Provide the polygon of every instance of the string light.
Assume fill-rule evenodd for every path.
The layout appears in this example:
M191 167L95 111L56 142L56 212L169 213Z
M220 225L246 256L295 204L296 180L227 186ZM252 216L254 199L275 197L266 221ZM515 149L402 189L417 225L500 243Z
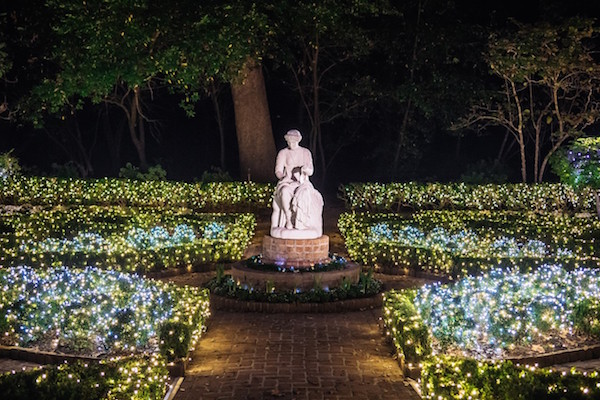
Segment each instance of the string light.
M34 266L65 265L80 266L92 264L97 266L129 271L144 271L161 268L211 262L240 260L250 240L255 228L255 218L253 214L191 214L188 210L156 209L143 209L123 207L76 206L67 209L63 208L20 214L6 214L0 217L4 224L11 227L14 233L0 237L0 261L7 265L25 264Z
M263 209L270 207L274 188L273 184L264 184L252 182L230 182L190 183L169 181L143 181L111 178L87 179L12 176L7 179L0 179L0 204L63 205L101 205L118 204L130 206L153 207L186 207L194 209L250 208Z
M585 320L592 326L600 325L597 310L600 297L600 270L584 268L569 270L557 265L544 265L527 274L516 270L494 269L480 276L463 278L452 284L431 284L418 289L387 292L384 297L384 322L400 356L412 363L422 364L421 388L425 398L431 399L464 398L509 398L526 393L543 397L543 393L559 393L567 398L581 398L581 394L594 398L600 395L600 378L597 372L588 375L573 373L568 376L533 366L522 367L503 360L515 345L535 343L546 347L547 351L555 350L553 338L564 338L579 329L577 318ZM591 301L595 308L586 316L575 316L574 310L587 301ZM442 355L450 349L457 356Z
M480 272L501 264L508 267L521 265L525 261L534 267L551 262L560 262L571 267L588 266L597 266L599 262L597 238L600 234L600 221L547 213L522 213L494 211L417 211L410 217L403 217L395 214L343 213L337 223L343 236L351 258L365 265L407 267L454 276L462 276Z
M565 184L546 183L532 184L486 184L482 185L459 183L433 183L397 182L384 184L378 183L353 183L341 187L341 196L345 202L347 208L354 210L358 209L385 212L397 212L404 208L415 210L432 209L454 209L535 211L582 211L595 212L594 189L587 187L577 189Z

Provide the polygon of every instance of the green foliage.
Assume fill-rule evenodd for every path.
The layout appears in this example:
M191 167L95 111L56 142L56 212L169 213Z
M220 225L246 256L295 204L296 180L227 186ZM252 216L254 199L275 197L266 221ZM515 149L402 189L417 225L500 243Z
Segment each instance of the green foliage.
M430 210L414 213L410 218L393 214L341 213L338 225L351 258L364 265L395 269L406 268L456 276L462 276L486 271L493 267L538 266L546 263L559 262L571 266L596 266L596 258L600 250L594 238L600 235L600 224L595 220L545 213L470 211L441 211ZM542 248L536 250L532 247L537 245Z
M600 299L586 299L574 305L574 311L572 315L573 323L576 329L582 332L600 339Z
M190 184L182 182L162 181L143 181L107 178L97 179L64 179L37 177L17 177L9 180L0 179L0 204L19 205L23 204L56 206L61 205L118 205L160 207L186 207L194 209L225 210L252 210L270 208L274 185L249 182L218 182Z
M557 400L588 399L600 396L600 379L597 372L590 374L574 373L565 374L547 369L541 369L533 367L516 366L509 361L489 362L445 356L434 356L423 363L422 378L422 391L425 399L454 399L465 398L468 393L469 398L483 400L512 399L542 399Z
M211 171L203 171L200 181L204 183L211 182L229 182L233 181L233 180L227 171L225 171L217 167L211 167Z
M6 73L11 69L12 65L7 53L5 50L6 48L6 43L0 42L0 79L3 78Z
M384 313L384 321L388 331L396 347L397 354L404 357L406 362L415 363L419 363L432 353L431 341L428 329L424 323L413 303L416 292L413 290L405 290L401 291L390 291L385 294L383 307Z
M215 294L232 298L244 301L254 301L276 303L323 303L342 300L369 297L378 294L381 290L382 286L381 282L376 280L369 276L364 276L358 284L351 284L347 282L342 286L328 290L317 288L302 292L290 291L285 292L275 291L274 285L272 281L266 281L265 290L260 290L256 288L251 290L239 286L228 274L226 278L219 283L214 279L208 283L207 287Z
M151 181L162 181L166 180L166 176L167 174L160 164L153 166L148 167L147 172L143 172L128 162L125 167L121 168L119 172L119 177L122 178L134 180Z
M217 285L221 285L221 284L225 278L225 268L223 264L217 264L216 269L216 275L215 280Z
M585 186L589 186L597 190L600 189L600 137L587 137L574 140L570 145L558 152L551 159L551 166L555 174L559 176L561 182L578 188Z
M156 357L143 357L141 358L124 358L120 360L97 363L90 363L78 362L56 366L52 366L14 374L8 373L0 375L0 392L4 397L14 400L27 400L31 399L48 400L94 400L103 399L126 400L160 400L164 397L167 371L164 360Z
M463 119L461 127L475 126L484 131L490 126L498 126L511 133L520 148L522 182L527 182L528 155L535 152L534 181L541 182L549 159L566 140L581 136L584 130L594 124L600 115L600 99L598 95L600 84L596 78L599 68L587 43L592 41L597 30L592 19L572 18L559 23L515 24L516 29L490 35L486 60L492 73L498 78L496 93L475 102L468 116ZM528 137L535 137L535 141L528 141Z
M69 162L61 165L54 163L52 165L52 175L61 178L67 178L76 179L81 177L76 165L72 162Z
M0 270L0 284L4 289L0 297L0 306L6 319L2 327L2 344L25 347L42 347L65 353L83 355L96 355L100 353L110 356L116 355L159 352L157 332L162 322L173 320L185 325L196 340L204 328L209 306L208 290L188 287L180 287L142 278L138 276L111 271L104 271L91 267L85 269L53 268L42 270L19 266ZM50 340L46 332L50 330L57 333ZM29 300L23 301L24 296Z
M18 175L21 169L17 158L12 155L12 150L7 152L0 154L0 182L8 178L12 178Z
M262 271L267 271L297 274L319 272L333 271L342 269L346 266L347 262L344 258L336 255L331 256L329 262L318 263L306 268L293 268L283 267L279 265L267 263L263 262L261 254L249 257L245 262L245 265L249 268Z
M565 184L497 184L476 185L461 183L429 183L408 182L387 184L375 183L353 183L341 186L339 195L346 204L346 208L354 210L360 209L372 211L389 212L397 212L407 209L417 210L430 209L465 209L488 210L525 211L588 211L594 209L593 191L587 188L577 189Z
M474 164L468 165L466 172L461 175L460 181L469 184L479 185L484 184L502 184L506 183L508 179L507 174L503 167L497 161L490 161L482 160Z
M0 240L5 240L0 251L6 265L23 264L38 266L60 265L77 266L94 265L105 268L113 268L128 271L149 271L191 265L199 265L209 262L239 260L248 244L255 226L255 217L251 214L191 214L185 210L161 209L139 209L123 207L84 207L70 208L0 216L8 231ZM149 232L157 227L175 238L177 227L184 225L196 233L193 239L180 238L171 244L158 241L155 245L133 246L132 241L153 237ZM219 236L205 235L206 230L216 226L220 229ZM142 239L136 239L142 233Z
M192 338L192 331L193 327L183 322L177 321L167 321L159 326L160 350L161 354L165 357L168 362L187 357Z

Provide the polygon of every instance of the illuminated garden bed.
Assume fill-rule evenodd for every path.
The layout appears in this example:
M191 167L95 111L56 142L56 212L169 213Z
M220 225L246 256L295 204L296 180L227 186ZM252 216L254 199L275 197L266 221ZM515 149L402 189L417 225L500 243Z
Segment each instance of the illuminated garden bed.
M559 262L572 267L588 266L598 267L600 248L596 238L600 236L600 222L594 219L588 219L552 214L476 211L421 211L407 218L394 214L346 213L341 215L338 224L351 258L360 263L386 269L401 270L405 268L454 276L462 276L485 271L494 266L503 265L507 267L522 265L533 267L547 263Z
M60 353L83 355L102 358L138 354L163 354L169 361L185 356L205 328L205 320L209 313L208 291L189 287L182 288L133 275L89 267L85 269L51 268L42 270L29 267L0 268L0 344Z
M1 243L0 260L4 265L17 265L22 264L44 267L52 265L84 266L88 265L130 271L154 271L166 268L239 260L250 240L254 230L255 220L253 214L195 214L183 209L178 210L166 209L115 207L81 206L70 208L60 208L27 213L4 213L0 218Z
M600 342L600 270L583 268L570 271L558 266L543 266L530 273L521 273L517 271L494 270L481 276L464 278L451 285L427 285L420 289L388 292L384 299L384 316L386 327L396 347L399 358L408 364L423 364L421 389L426 398L458 398L470 396L474 398L511 398L517 388L526 394L524 398L552 398L552 393L567 393L566 398L576 398L583 393L595 396L600 395L600 379L597 374L592 377L573 374L567 378L558 373L515 365L505 360L548 353Z
M25 372L7 373L0 375L0 392L4 398L15 400L77 399L84 400L109 399L122 400L158 400L163 399L167 390L167 371L164 364L164 360L159 356L139 356L104 361L97 363L91 363L79 362L54 366L49 366Z
M383 212L398 212L405 209L414 210L437 209L466 210L499 210L526 211L595 212L594 189L587 187L577 189L565 184L548 183L530 184L495 184L433 183L404 182L387 184L375 183L351 183L340 188L340 197L345 201L347 209Z
M244 209L253 210L270 208L273 185L250 182L232 182L190 183L170 181L145 181L111 178L91 179L54 178L18 176L0 180L0 204L20 205L24 204L49 206L90 205L122 205L142 207L184 207L194 209L229 210L233 208L237 210Z

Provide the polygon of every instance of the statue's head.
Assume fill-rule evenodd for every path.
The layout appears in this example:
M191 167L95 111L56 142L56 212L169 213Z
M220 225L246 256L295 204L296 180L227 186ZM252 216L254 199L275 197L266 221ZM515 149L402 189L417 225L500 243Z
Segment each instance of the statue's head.
M287 131L287 132L284 136L284 138L288 144L289 145L291 146L295 144L296 146L301 141L302 137L301 133L298 130L294 129L292 130Z

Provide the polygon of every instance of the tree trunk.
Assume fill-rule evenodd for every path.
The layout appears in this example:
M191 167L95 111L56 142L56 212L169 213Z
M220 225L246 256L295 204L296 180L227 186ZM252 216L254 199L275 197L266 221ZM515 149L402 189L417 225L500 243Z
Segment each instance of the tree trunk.
M146 157L145 144L145 135L144 122L141 113L139 98L139 90L136 86L134 90L134 97L131 102L129 115L128 116L129 120L128 122L130 135L138 156L141 170L145 172L148 168L148 165Z
M260 182L266 182L275 180L274 171L276 152L272 130L265 86L261 66L250 60L246 64L240 74L241 80L231 84L232 95L234 106L235 121L239 156L241 177Z
M600 189L598 189L596 190L595 191L596 205L596 209L598 218L600 218Z
M522 133L520 133L519 148L520 152L521 164L521 174L522 182L525 183L527 182L526 163L526 156L524 139Z
M109 114L110 107L105 107L105 110L102 112L103 116L103 123L102 123L104 134L106 140L111 169L115 174L119 171L121 159L120 158L122 138L126 118L120 119L117 125L113 128Z
M215 86L214 82L211 82L210 89L210 96L212 100L215 112L215 116L218 127L220 143L220 166L221 170L226 171L225 139L225 135L222 118L218 97L219 90Z

